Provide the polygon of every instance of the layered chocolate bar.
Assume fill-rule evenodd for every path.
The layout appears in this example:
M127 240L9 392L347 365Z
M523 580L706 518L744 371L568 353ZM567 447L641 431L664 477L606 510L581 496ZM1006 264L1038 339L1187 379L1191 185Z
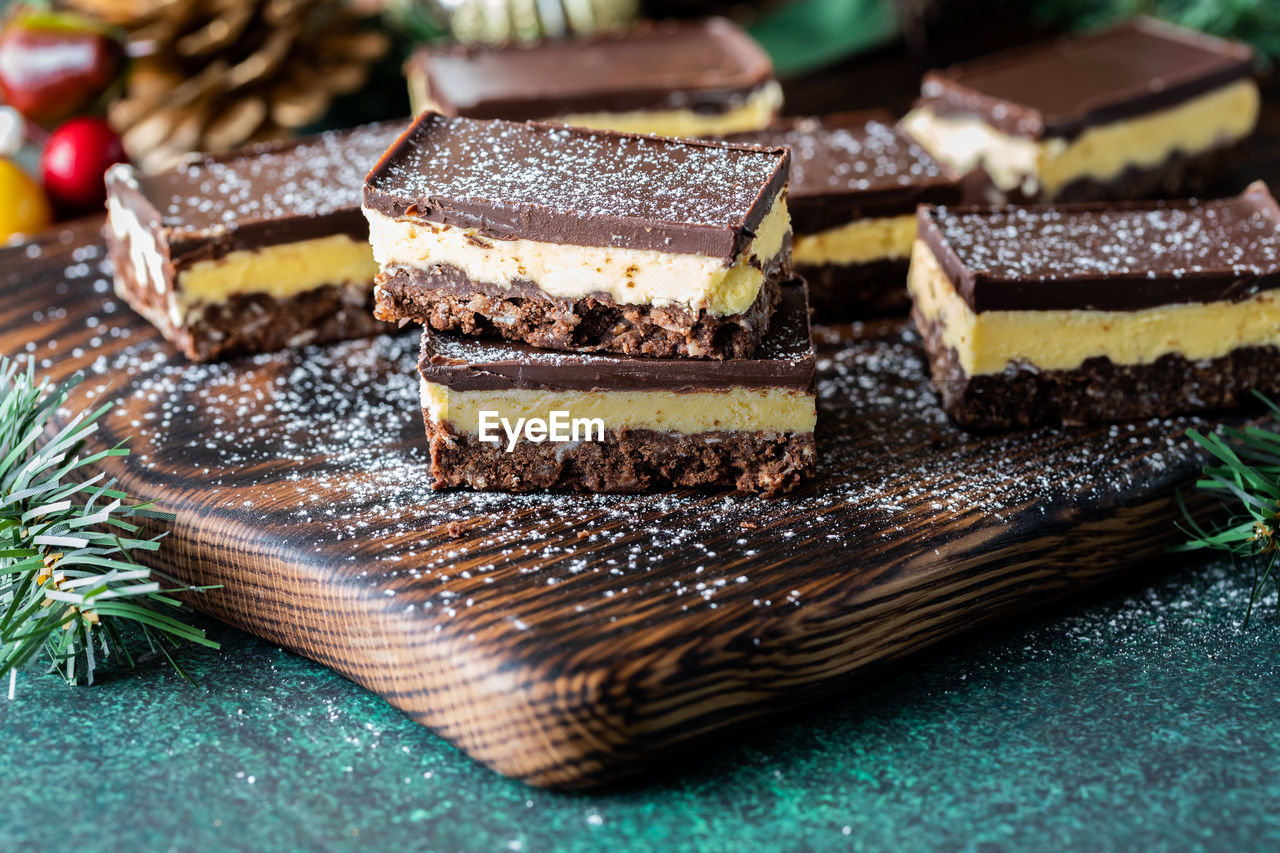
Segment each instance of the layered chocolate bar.
M807 281L815 315L821 319L847 319L872 314L905 313L909 304L905 284L911 248L916 232L915 210L919 203L953 204L961 200L958 182L927 152L896 127L889 112L869 112L781 120L767 130L728 136L729 141L791 148L792 158L788 203L793 227L792 262L794 270Z
M559 350L606 351L648 356L746 357L764 336L789 261L791 232L786 202L788 151L711 142L683 141L549 124L475 120L425 113L386 154L367 178L364 203L374 255L381 267L376 289L377 315L384 320L416 320L439 330L494 335Z
M106 237L115 270L115 287L119 295L195 361L374 334L387 328L372 316L372 288L377 268L368 244L368 227L360 208L364 175L407 124L394 122L264 145L221 156L197 156L168 171L149 175L123 163L109 169Z
M1131 419L1236 406L1251 397L1253 388L1274 396L1280 386L1280 206L1260 181L1236 197L1224 200L959 209L922 207L909 278L915 321L924 338L935 385L948 412L964 426L991 428Z
M464 486L480 489L523 491L556 488L604 492L632 492L664 487L724 487L770 495L790 490L816 469L814 430L816 419L815 365L803 283L784 285L780 311L766 340L754 358L711 362L686 359L636 359L613 355L560 353L424 330L420 365L424 417L429 437L435 487Z
M971 173L971 181L991 203L1108 200L1199 195L1213 188L1257 123L1260 91L1251 76L1252 51L1246 46L1141 17L1123 26L1083 37L1014 51L926 75L917 107L902 121L905 128L943 163L959 173Z
M707 136L765 127L778 112L783 98L768 56L745 32L723 18L646 24L627 32L509 47L425 46L416 51L405 65L414 112L431 110L454 116L519 120L551 120L579 126L674 136Z

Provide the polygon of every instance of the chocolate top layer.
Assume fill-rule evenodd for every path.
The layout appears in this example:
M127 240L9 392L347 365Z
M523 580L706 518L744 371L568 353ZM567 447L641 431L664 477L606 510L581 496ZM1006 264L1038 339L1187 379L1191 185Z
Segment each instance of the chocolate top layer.
M563 244L620 247L722 257L727 265L749 241L787 179L790 155L784 150L583 129L545 123L521 123L453 118L425 112L369 174L363 198L368 208L393 218L408 217L471 229L490 239L527 239Z
M952 204L960 200L959 182L925 150L895 126L891 114L882 110L780 120L766 130L727 135L728 141L772 147L790 147L792 157L788 202L794 232L810 234L863 218L913 214L919 203Z
M570 113L670 109L692 109L699 112L719 112L741 103L746 94L773 79L772 65L766 53L740 29L721 17L694 22L668 22L640 26L627 32L524 46L499 47L432 46L419 49L406 64L406 73L424 75L432 100L447 114L476 118L547 119Z
M603 354L577 354L548 351L520 344L424 331L419 370L423 378L456 391L522 389L581 391L694 391L746 387L761 388L776 387L813 390L815 379L815 358L809 329L807 300L803 283L798 279L782 286L782 300L767 336L751 359L716 360L640 358Z
M1028 138L1073 137L1087 128L1166 107L1249 75L1253 52L1244 44L1220 39L1146 18L1139 18L1122 26L1090 35L1014 50L925 75L921 102L943 116L976 116L1004 133Z
M1280 208L1264 183L1255 181L1241 196L1222 200L957 209L922 207L919 212L919 232L962 298L976 312L1000 310L1046 310L1079 309L1130 311L1170 304L1245 299L1263 290L1280 287Z
M108 172L108 191L167 242L175 264L219 257L233 250L248 249L344 233L359 241L367 240L368 228L360 209L364 176L407 125L407 121L396 121L325 133L301 139L262 144L224 155L198 155L168 171L147 175L129 166L117 166Z

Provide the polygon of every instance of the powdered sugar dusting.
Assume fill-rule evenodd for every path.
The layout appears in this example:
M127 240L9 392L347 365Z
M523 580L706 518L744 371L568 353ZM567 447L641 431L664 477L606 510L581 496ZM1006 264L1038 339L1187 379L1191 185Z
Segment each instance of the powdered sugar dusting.
M200 484L182 524L217 515L253 530L270 524L270 546L294 560L313 555L338 576L350 576L391 603L402 589L429 590L427 601L411 604L437 632L470 612L499 619L516 632L566 629L572 622L612 631L656 607L687 612L733 607L750 612L801 608L859 576L870 559L907 549L919 559L943 559L954 548L952 529L1011 529L1074 507L1104 506L1122 495L1165 493L1195 468L1184 419L978 437L958 431L937 406L917 336L891 325L860 328L852 345L829 329L819 329L819 478L795 494L772 500L719 492L616 496L431 491L414 367L417 339L413 332L205 366L187 365L152 338L95 361L89 392L118 400L101 441L132 435L129 465L140 483L162 483L176 467L180 482ZM571 603L571 614L557 607L553 625L531 591L552 589ZM800 578L778 567L790 562L828 567ZM747 631L755 643L768 642L768 619Z
M1200 466L1185 427L1206 425L1200 418L1175 418L1095 427L974 436L957 429L937 406L918 336L893 323L838 329L818 326L819 477L793 494L772 500L719 491L617 496L431 491L415 369L417 330L210 365L188 365L139 318L108 296L110 266L99 249L49 243L66 258L43 284L21 292L32 313L33 338L24 353L46 371L55 361L86 366L89 376L72 405L107 399L117 402L93 440L105 447L127 440L133 455L105 463L135 494L166 500L184 530L240 530L267 556L418 615L424 632L447 631L464 642L480 621L520 634L555 636L578 627L593 636L624 634L650 615L731 610L743 643L768 648L793 612L825 619L879 567L903 560L922 567L972 562L993 542L1015 532L1033 542L1044 518L1058 531L1064 514L1080 519L1114 504L1167 494Z
M450 199L484 203L510 211L527 210L580 219L604 217L723 227L742 223L780 165L782 154L634 135L618 135L559 126L449 118L436 115L424 119L398 154L369 184L377 191L423 205L437 198L446 210Z
M824 124L819 119L807 118L796 121L788 127L734 135L735 140L790 147L792 154L790 194L795 197L841 190L853 192L878 191L941 183L950 184L951 180L932 156L908 136L890 124L872 118L861 124Z
M940 232L967 270L995 279L1016 280L1060 280L1078 276L1108 276L1147 275L1176 278L1214 271L1255 276L1280 272L1280 224L1273 210L1248 196L1208 202L1160 203L1131 208L1099 209L1011 208L996 211L968 212L939 207L932 212Z
M292 143L268 144L229 157L197 157L161 174L137 176L139 188L160 213L164 224L189 237L208 231L233 228L246 222L296 216L315 217L360 208L364 177L404 127L403 122L390 122L343 131L326 132Z

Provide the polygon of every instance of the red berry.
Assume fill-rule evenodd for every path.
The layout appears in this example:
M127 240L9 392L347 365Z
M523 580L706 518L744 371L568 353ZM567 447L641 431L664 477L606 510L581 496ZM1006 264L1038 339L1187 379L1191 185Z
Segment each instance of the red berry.
M126 157L119 137L104 120L94 117L79 117L66 122L50 135L41 160L42 174L46 191L62 216L72 216L100 209L105 199L104 173L111 164L125 161Z
M119 76L124 65L125 55L122 43L109 28L94 20L70 13L21 12L12 18L0 32L0 94L5 102L36 123L48 125L62 118L85 110L98 100Z

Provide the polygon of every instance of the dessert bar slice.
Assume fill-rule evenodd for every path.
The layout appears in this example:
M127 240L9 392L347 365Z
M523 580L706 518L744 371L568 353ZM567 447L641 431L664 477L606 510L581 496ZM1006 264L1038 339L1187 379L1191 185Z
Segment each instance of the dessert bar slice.
M727 487L770 495L788 491L815 471L815 364L802 283L785 284L780 308L769 336L754 358L711 362L686 359L635 359L618 356L569 354L425 331L420 366L424 417L429 437L435 486L520 491L557 488L602 492L632 492L665 487Z
M945 164L962 174L975 170L972 181L982 186L989 202L1114 200L1196 195L1212 189L1257 123L1260 94L1250 72L1252 53L1248 47L1141 17L1117 28L1078 38L1012 51L925 76L918 107L903 120L904 127Z
M911 248L916 230L915 210L919 203L953 204L961 200L958 182L926 151L896 127L888 112L868 112L782 120L767 130L728 136L729 141L791 148L792 158L788 200L793 229L792 262L795 272L806 279L816 317L823 320L850 319L872 314L905 313L909 305L905 283Z
M419 49L404 66L415 112L430 110L456 116L518 120L553 120L573 125L675 136L705 136L767 126L781 106L782 95L767 54L739 28L721 17L699 21L643 24L630 31L523 46L489 47L428 45Z
M1249 399L1252 388L1273 395L1280 391L1280 218L1280 206L1260 181L1235 198L1221 200L966 209L922 208L909 278L915 321L925 339L935 385L949 414L966 426L990 428L1132 419L1236 406Z
M547 348L653 356L746 357L765 335L779 284L789 268L790 226L786 203L788 151L573 128L554 124L472 120L425 113L389 151L368 177L364 200L374 255L381 267L376 292L378 317L388 320L416 320L439 330L502 336Z
M198 156L168 171L150 175L124 164L109 169L106 237L115 270L115 286L119 295L195 361L373 334L387 328L372 316L372 287L377 268L368 244L368 227L359 207L364 175L407 124L391 122L285 142L270 143L223 156Z

